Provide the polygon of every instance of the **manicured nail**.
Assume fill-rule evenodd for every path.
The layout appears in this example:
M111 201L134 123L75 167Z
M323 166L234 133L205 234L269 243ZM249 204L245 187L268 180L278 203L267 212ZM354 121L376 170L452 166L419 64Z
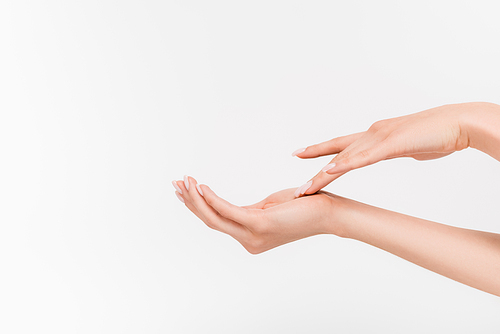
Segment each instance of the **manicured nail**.
M305 184L304 184L298 188L297 189L294 194L295 197L298 197L303 194L309 189L312 184L312 181L310 181Z
M303 185L300 193L302 195L310 188L313 182L311 181L313 180L310 181Z
M187 190L189 190L189 182L188 177L186 174L184 177L184 184Z
M294 194L294 195L296 198L300 196L301 194L302 189L304 186L305 185L300 185L302 186L298 187Z
M172 181L172 183L177 192L180 192L178 193L182 194L182 191L180 187L178 186L176 181Z
M298 149L292 153L292 156L295 156L305 151L307 149L305 148L300 148Z
M175 192L176 195L179 200L183 203L185 203L184 200L181 195L177 192Z
M198 191L201 196L204 196L202 191L199 185L200 184L196 184L196 187Z
M325 172L326 172L331 169L335 167L336 165L335 163L331 163L329 164L324 167L323 167L322 171Z

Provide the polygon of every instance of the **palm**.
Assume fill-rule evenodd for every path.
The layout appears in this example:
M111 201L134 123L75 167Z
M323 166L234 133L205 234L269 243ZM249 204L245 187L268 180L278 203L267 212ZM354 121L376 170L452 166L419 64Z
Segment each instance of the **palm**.
M266 210L284 203L292 201L296 199L294 195L296 188L291 188L276 192L270 195L263 200L255 204L248 206L243 206L243 208L250 209L257 209ZM316 193L316 194L304 197L304 200L307 199L308 204L312 204L321 200L320 197L323 196L334 197L332 194L325 191L320 191ZM302 201L294 204L295 205L302 205L306 202Z
M243 207L251 213L262 213L266 218L266 242L264 249L270 249L282 244L314 235L325 233L332 226L328 226L333 217L332 202L335 196L327 192L321 191L313 195L306 196L299 198L295 198L294 195L296 188L275 192L262 201L251 206Z
M259 253L289 242L318 234L329 233L335 233L335 226L338 219L335 218L335 196L329 193L321 191L316 194L298 198L294 196L295 188L279 191L271 195L254 205L241 207L234 205L219 197L206 185L197 185L194 179L188 177L187 181L191 184L189 191L182 180L175 183L181 190L187 207L210 227L230 235L238 241L251 253Z

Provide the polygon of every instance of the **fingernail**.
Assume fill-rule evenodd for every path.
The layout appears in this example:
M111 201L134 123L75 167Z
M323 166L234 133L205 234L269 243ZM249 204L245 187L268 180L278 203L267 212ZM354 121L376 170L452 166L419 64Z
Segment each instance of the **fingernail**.
M303 195L311 186L313 182L312 181L312 180L308 182L301 187L302 188L300 194Z
M202 191L199 185L200 184L196 184L196 187L198 191L201 196L204 196Z
M189 190L189 182L188 177L186 174L184 177L184 184L187 190Z
M179 200L183 203L185 203L184 200L181 195L177 192L175 192L176 195Z
M329 164L324 167L323 167L322 171L325 172L326 172L331 169L335 167L336 165L335 163L331 163Z
M297 189L294 194L295 197L298 197L303 194L309 189L312 184L312 181L310 181L297 188Z
M292 153L292 156L295 156L305 151L307 149L305 148L300 148L298 149Z
M176 181L172 181L172 183L177 192L180 192L178 193L182 194L182 191L180 187L178 186Z

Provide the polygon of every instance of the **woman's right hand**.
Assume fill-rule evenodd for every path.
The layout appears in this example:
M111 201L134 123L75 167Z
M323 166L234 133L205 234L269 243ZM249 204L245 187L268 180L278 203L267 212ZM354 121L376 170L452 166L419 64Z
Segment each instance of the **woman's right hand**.
M321 189L337 178L351 170L363 167L383 160L401 157L411 157L418 160L436 159L469 147L469 136L464 127L464 118L485 107L486 103L465 103L461 104L447 105L400 117L379 121L373 124L367 131L340 137L296 151L292 154L304 159L336 154L329 164L310 181L301 187L295 195L312 194Z

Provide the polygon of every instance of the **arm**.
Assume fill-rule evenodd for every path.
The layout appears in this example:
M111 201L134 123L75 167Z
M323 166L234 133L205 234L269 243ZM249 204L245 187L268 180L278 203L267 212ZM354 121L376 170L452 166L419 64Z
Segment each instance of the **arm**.
M469 147L475 148L491 156L500 162L500 106L492 103L478 103L476 104L472 104L468 111L462 115L461 123L467 134Z
M175 182L187 207L210 227L230 235L243 245L250 253L257 254L290 242L318 234L332 234L361 241L386 251L444 276L484 291L500 296L500 235L496 234L458 228L408 216L374 207L324 192L298 198L294 196L295 189L288 189L273 194L257 204L246 207L239 207L231 204L219 197L206 185L197 185L194 179L188 177L189 191L182 180Z
M337 204L342 216L341 220L346 224L346 237L361 241L387 251L393 254L432 271L457 281L484 291L500 296L500 235L496 234L454 227L433 222L385 210L346 199L339 199Z
M319 190L348 171L366 166L382 160L404 157L411 157L418 160L426 160L439 158L468 147L475 147L500 161L500 106L492 103L477 102L473 103L450 104L417 113L376 122L367 131L333 139L329 141L298 150L292 154L302 158L313 158L326 155L337 154L328 165L309 182L302 186L296 195L312 194Z

